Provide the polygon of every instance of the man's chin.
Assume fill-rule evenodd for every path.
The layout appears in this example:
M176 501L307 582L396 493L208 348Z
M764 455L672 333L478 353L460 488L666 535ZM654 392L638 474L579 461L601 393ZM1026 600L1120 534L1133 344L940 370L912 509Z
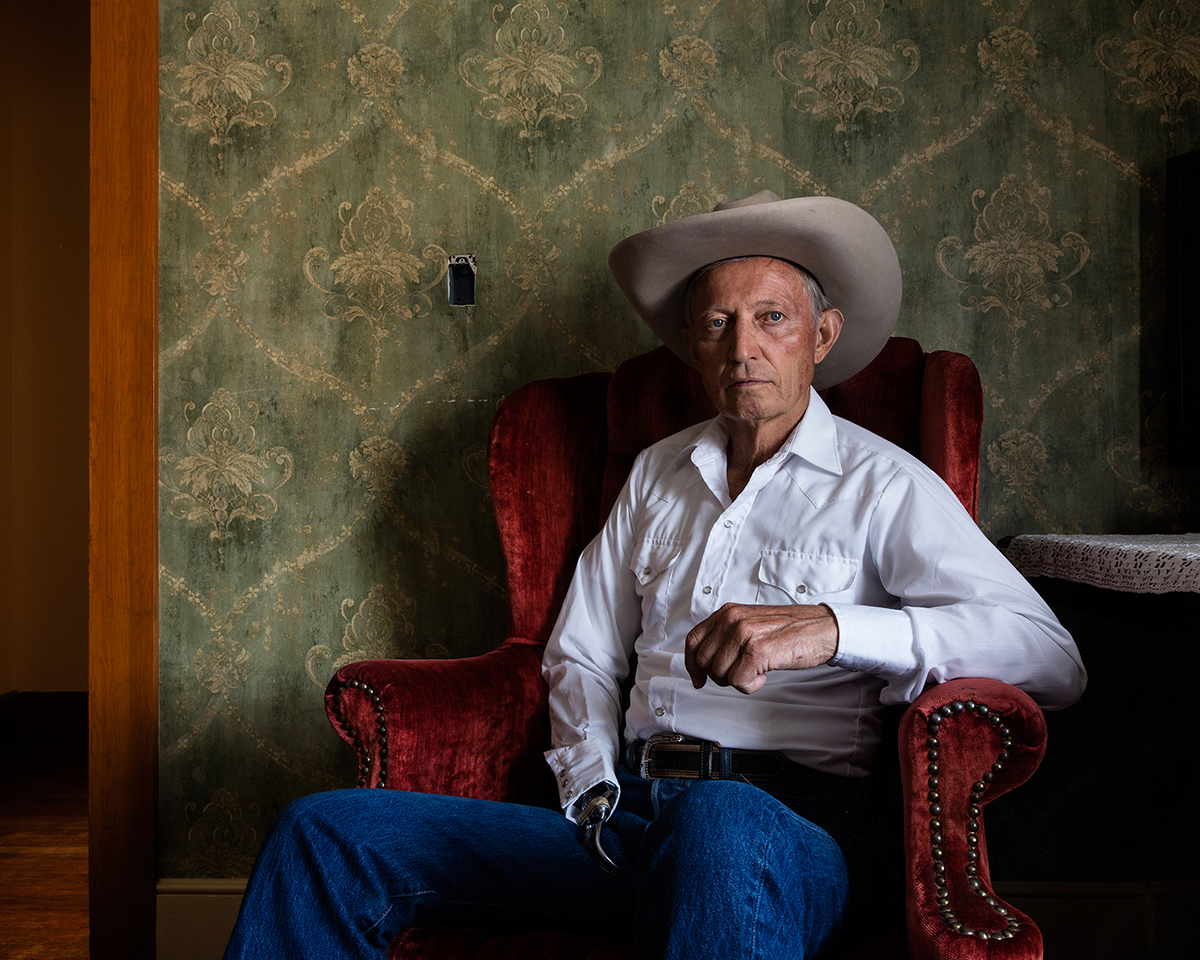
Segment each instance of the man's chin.
M772 420L781 415L781 411L775 410L764 404L758 404L750 402L727 403L722 411L728 419L748 424L760 423Z
M798 421L803 414L807 404L798 402L789 406L760 391L745 390L734 393L727 393L718 409L727 419L748 425L764 425L776 420Z

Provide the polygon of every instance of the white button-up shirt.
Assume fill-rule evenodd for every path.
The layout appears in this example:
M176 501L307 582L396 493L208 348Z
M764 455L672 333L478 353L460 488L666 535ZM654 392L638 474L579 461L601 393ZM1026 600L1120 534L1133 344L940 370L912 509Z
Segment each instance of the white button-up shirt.
M667 732L713 740L730 747L776 750L814 769L849 777L867 776L878 744L881 704L912 701L929 683L976 675L1013 683L1046 707L1067 706L1080 696L1087 679L1075 644L1037 594L980 531L952 491L927 467L894 445L832 414L813 390L806 414L777 454L757 468L736 500L731 500L726 479L728 428L722 417L694 426L642 451L602 531L584 551L545 653L542 670L550 688L552 748L546 755L558 782L561 802L570 815L573 801L595 783L615 780L621 686L636 652L636 675L624 721L627 740ZM827 604L839 626L839 652L826 664L808 669L770 672L763 687L751 696L710 682L696 691L683 664L686 633L726 602L753 604Z

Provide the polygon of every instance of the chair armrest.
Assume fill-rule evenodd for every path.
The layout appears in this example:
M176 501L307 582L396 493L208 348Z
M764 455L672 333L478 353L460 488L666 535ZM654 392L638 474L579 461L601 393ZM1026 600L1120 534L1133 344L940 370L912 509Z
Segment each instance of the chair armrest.
M326 712L336 732L359 753L359 785L546 805L557 803L552 775L542 756L549 745L547 694L540 670L542 645L511 638L499 648L481 656L451 660L373 660L349 664L335 673L326 690Z
M1025 782L1038 766L1045 752L1046 724L1041 711L1026 694L1007 684L992 680L959 679L929 689L909 707L900 723L900 754L905 816L906 910L911 960L952 957L956 960L1031 960L1042 957L1042 935L1030 918L997 898L991 887L982 813L989 802Z

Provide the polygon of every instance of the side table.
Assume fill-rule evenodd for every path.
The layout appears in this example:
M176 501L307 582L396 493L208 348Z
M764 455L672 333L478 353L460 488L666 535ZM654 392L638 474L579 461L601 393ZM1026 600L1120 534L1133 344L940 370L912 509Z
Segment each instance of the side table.
M1047 712L1049 735L1046 761L1025 788L1012 794L1010 808L987 824L1000 864L993 860L993 876L1022 880L1002 892L1039 919L1046 937L1046 956L1101 958L1162 958L1188 955L1199 888L1194 867L1200 846L1200 835L1188 773L1193 763L1194 691L1200 680L1200 534L1177 535L1027 535L1001 545L1009 559L1043 597L1077 642L1090 679L1080 702L1066 710ZM1037 901L1023 904L1021 889Z

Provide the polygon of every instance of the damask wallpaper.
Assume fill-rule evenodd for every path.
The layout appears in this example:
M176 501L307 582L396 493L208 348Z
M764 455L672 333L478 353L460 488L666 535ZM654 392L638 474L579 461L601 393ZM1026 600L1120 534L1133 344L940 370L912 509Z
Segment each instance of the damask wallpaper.
M1200 7L1191 0L650 0L162 0L160 79L161 876L244 877L271 817L294 796L353 783L353 759L325 723L321 690L335 668L355 658L469 656L499 644L507 621L502 566L491 518L483 455L488 424L498 401L526 380L611 368L655 344L608 278L606 251L626 234L766 187L783 196L833 194L865 206L893 236L904 268L905 305L897 332L972 355L982 372L987 406L980 523L992 539L1017 532L1194 530L1200 510L1197 476L1168 464L1164 428L1164 158L1200 146ZM448 254L478 258L477 306L449 307L444 283Z

